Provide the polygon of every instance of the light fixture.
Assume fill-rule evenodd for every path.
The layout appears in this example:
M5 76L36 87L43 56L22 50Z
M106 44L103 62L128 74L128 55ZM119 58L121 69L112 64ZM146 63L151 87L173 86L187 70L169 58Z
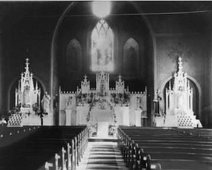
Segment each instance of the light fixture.
M100 18L104 18L110 14L111 8L111 2L109 1L94 1L93 0L92 5L93 14Z

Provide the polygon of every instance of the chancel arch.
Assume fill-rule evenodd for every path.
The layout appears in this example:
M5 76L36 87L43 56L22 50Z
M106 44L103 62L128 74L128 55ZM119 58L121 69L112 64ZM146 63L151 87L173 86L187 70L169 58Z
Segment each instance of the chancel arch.
M74 39L70 40L70 41L67 46L66 53L66 68L68 72L75 72L80 71L81 67L82 48L79 41L75 39Z
M124 46L123 64L123 73L126 75L132 75L136 76L138 69L139 46L136 40L132 38L129 38L126 42Z

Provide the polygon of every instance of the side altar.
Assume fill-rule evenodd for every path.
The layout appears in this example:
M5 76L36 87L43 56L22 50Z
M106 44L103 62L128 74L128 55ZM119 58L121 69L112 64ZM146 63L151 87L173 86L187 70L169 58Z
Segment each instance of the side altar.
M51 125L53 124L49 122L49 115L48 117L49 112L44 114L41 113L42 108L44 110L43 106L45 97L47 94L45 93L43 98L41 101L41 89L39 86L37 81L33 78L33 74L29 70L29 60L30 59L26 58L25 68L25 72L21 73L21 78L18 82L18 86L15 90L15 114L11 115L8 122L8 126L14 126L35 125L40 125L42 124L47 125ZM45 102L45 104L48 103L48 102ZM49 106L50 104L50 100L49 102Z
M40 99L41 91L39 87L38 89L38 84L36 80L34 85L33 77L33 73L30 73L29 68L29 60L27 57L26 61L25 66L25 72L21 73L21 78L18 83L18 88L15 89L15 107L20 107L20 112L25 113L33 113L36 108L40 110Z
M125 83L120 75L115 83L115 88L110 88L109 86L110 82L109 73L101 71L96 73L96 88L90 88L90 82L86 76L84 76L84 80L81 83L81 87L74 92L64 92L59 89L59 125L88 125L95 132L101 134L105 133L106 136L110 131L110 127L121 125L132 126L142 126L147 119L146 94L146 90L143 92L130 92L129 88L125 88ZM101 130L105 128L109 131Z
M168 127L189 128L198 127L202 127L202 123L198 120L194 114L193 109L193 90L190 85L189 81L187 77L187 73L183 73L182 59L180 56L178 59L178 71L174 74L173 79L173 85L172 85L170 80L169 83L168 88L165 89L165 115L161 116L156 116L155 118L155 122L156 126Z

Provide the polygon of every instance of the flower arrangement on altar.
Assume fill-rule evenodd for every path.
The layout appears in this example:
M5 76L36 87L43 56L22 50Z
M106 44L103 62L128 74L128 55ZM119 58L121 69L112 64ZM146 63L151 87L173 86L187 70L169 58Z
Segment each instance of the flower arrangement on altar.
M112 93L111 96L111 101L115 103L116 104L129 104L130 96L129 94L125 93L121 94L123 93Z

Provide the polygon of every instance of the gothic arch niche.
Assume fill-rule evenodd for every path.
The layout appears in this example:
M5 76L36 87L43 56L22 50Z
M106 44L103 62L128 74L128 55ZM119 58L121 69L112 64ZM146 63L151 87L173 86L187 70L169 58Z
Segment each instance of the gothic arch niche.
M198 84L195 83L194 79L189 76L187 79L190 85L191 89L193 89L193 109L194 115L196 115L199 120L201 116L200 104L201 100L200 99L201 93L199 87L198 89ZM168 82L167 80L163 88L163 97L161 99L162 102L159 103L161 103L160 106L161 110L163 110L166 114L166 89L168 89L171 84L171 88L172 86L173 88L174 78L169 78Z
M128 76L136 76L138 72L138 66L139 60L138 62L139 50L139 46L137 42L132 38L129 38L126 42L124 46L123 64L122 70L123 68L123 73Z
M81 70L81 64L82 50L81 46L78 40L74 39L73 39L68 43L66 51L66 69L68 73L75 72L77 72Z
M9 110L13 108L14 106L15 108L15 90L18 86L20 78L20 77L16 79L11 83L10 87L9 85L8 96L8 109L6 110ZM43 83L38 78L34 76L33 80L34 84L35 87L35 82L39 83L38 84L38 88L40 88L41 94L40 92L41 100L43 96L45 91L46 91L46 89Z
M100 19L102 20L99 20L93 29L91 33L91 70L94 71L108 71L110 72L114 70L114 34L112 30L108 24L104 19Z

